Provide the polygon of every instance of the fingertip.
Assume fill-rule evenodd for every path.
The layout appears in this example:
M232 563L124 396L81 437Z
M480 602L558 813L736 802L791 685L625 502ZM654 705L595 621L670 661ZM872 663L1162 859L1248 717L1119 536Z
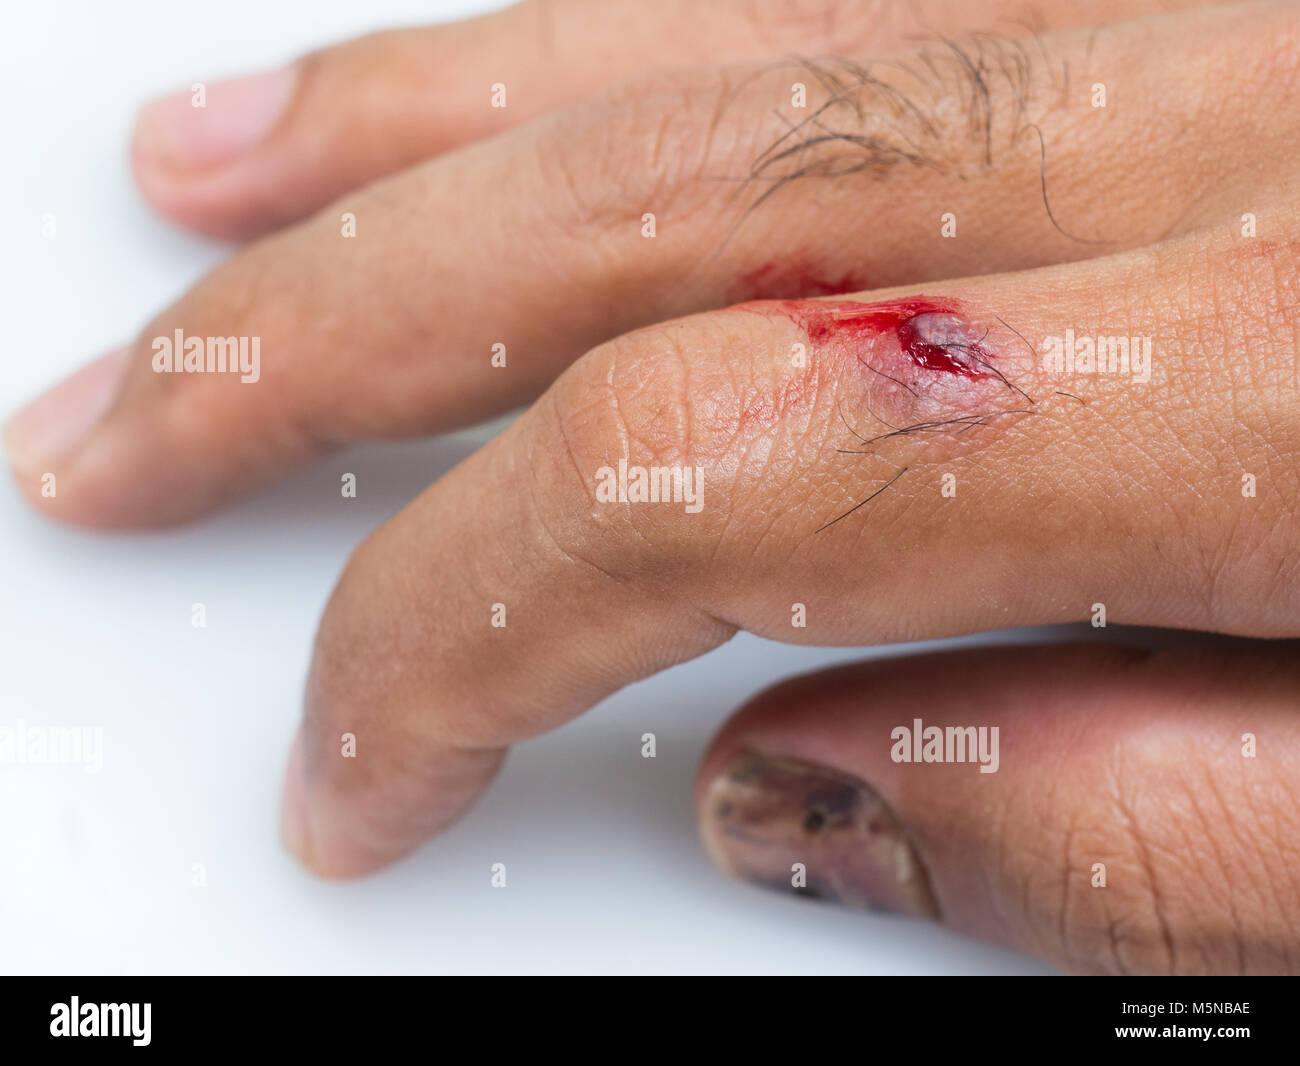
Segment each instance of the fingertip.
M111 351L88 363L32 401L13 416L4 426L3 442L10 463L17 471L28 472L75 454L89 439L116 397L129 356L129 348L123 347Z
M29 498L38 502L57 500L59 476L74 466L93 447L97 432L120 392L122 380L129 362L130 348L121 346L88 363L32 401L10 418L3 428L3 443L6 458L15 481Z
M147 421L123 399L133 360L131 345L104 354L43 393L12 417L3 429L4 452L13 480L28 502L44 516L70 525L105 530L153 528L181 522L203 511L202 484L193 477L150 475L146 461L165 452Z
M132 153L135 158L176 174L211 170L244 156L264 142L286 114L295 94L298 78L297 64L278 69L208 84L199 83L148 102L139 111L132 139Z
M407 854L411 847L402 847L396 850L383 850L351 836L347 818L335 810L312 789L308 769L303 731L300 726L291 744L286 762L280 806L279 832L282 844L309 872L323 879L344 880L363 876L381 869Z
M296 733L290 747L283 779L280 809L280 839L285 848L309 869L313 868L313 854L306 806L305 785L305 766L303 752L302 732L300 728Z
M300 87L300 63L288 67L204 86L202 82L145 104L139 111L131 138L129 156L134 179L142 195L158 212L197 231L223 240L251 237L279 223L280 214L273 203L265 203L271 171L259 161L292 108Z

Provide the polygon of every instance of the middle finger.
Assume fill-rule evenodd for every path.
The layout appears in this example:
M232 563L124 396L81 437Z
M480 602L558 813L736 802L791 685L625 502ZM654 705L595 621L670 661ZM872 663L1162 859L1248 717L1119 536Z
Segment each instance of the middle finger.
M853 291L1076 259L1153 240L1240 209L1240 173L1285 183L1284 122L1261 125L1253 116L1289 110L1295 89L1283 58L1295 51L1296 29L1284 4L1211 9L1028 40L980 37L861 65L834 63L662 76L608 93L590 105L432 162L357 195L227 263L150 324L133 347L120 394L90 439L57 456L12 434L10 453L31 495L58 518L100 525L144 525L186 518L345 442L443 430L513 407L536 395L579 351L642 324L750 298ZM244 389L230 376L154 373L154 343L179 331L187 338L257 337L262 359L257 387ZM1109 85L1111 103L1097 109L1083 83ZM40 473L59 475L58 497L39 497ZM807 83L807 108L794 107L794 82Z

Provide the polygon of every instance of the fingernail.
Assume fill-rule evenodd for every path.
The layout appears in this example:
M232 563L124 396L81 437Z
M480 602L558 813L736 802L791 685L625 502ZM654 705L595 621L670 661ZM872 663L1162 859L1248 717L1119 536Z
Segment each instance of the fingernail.
M133 142L136 153L171 167L204 168L227 162L255 147L275 128L291 101L297 78L296 65L275 71L248 76L181 91L150 102L140 110Z
M124 347L107 353L79 370L34 401L12 418L4 428L4 444L11 465L17 470L29 470L69 456L81 446L108 410L117 394L123 373L128 362L129 349Z
M726 872L764 887L830 900L854 907L937 918L938 909L925 871L897 815L866 782L842 772L796 760L746 753L733 760L707 787L701 817L704 842L715 862Z
M302 862L310 868L312 851L306 804L306 774L302 735L300 729L292 742L286 767L282 793L280 817L280 834L284 846Z

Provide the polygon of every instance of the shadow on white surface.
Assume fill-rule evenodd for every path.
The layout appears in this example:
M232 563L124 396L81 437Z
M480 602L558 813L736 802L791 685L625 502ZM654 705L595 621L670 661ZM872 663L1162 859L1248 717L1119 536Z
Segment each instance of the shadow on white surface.
M728 881L712 869L697 841L691 801L694 768L713 730L741 701L772 679L867 652L787 647L743 636L707 657L628 688L574 724L516 749L495 786L463 822L397 867L355 884L327 884L310 879L280 850L273 828L282 755L296 719L315 621L350 547L485 437L482 430L421 444L354 449L191 528L110 538L56 527L27 512L11 488L0 499L0 525L5 531L0 635L7 653L5 721L103 728L103 772L53 766L5 767L0 774L4 810L23 814L0 821L0 903L11 920L0 966L12 972L284 971L299 972L687 971L732 972L1046 972L1040 965L918 924L775 896ZM358 474L359 498L343 502L338 478L344 470ZM641 759L640 736L657 733L658 758ZM492 889L489 870L505 862L508 887ZM207 628L190 626L192 604L206 605Z

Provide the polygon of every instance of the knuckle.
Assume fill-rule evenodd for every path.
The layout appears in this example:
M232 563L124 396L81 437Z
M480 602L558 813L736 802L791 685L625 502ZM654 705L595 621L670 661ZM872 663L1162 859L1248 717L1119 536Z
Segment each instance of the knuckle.
M740 567L774 536L778 550L787 541L784 533L802 524L809 533L816 525L809 508L811 497L831 490L820 459L835 437L833 379L812 366L792 366L783 337L758 344L747 314L722 310L630 333L595 349L562 376L541 407L547 453L559 467L554 474L580 494L584 520L613 544L635 547L641 565L709 568L716 578L732 563Z
M845 432L837 416L838 369L791 357L792 326L774 328L742 311L730 310L699 315L628 334L593 351L558 381L546 409L553 454L564 457L569 479L580 478L588 515L611 534L677 566L708 566L712 578L742 580L747 566L762 553L782 556L860 488L861 471L834 462ZM657 500L614 502L598 494L599 472L620 472L620 464L664 487Z
M605 344L589 353L558 380L539 408L542 443L537 450L551 466L550 477L537 480L565 485L564 495L581 502L566 517L554 518L554 508L547 508L549 535L571 553L579 550L603 570L628 578L686 564L682 554L689 542L692 499L703 492L689 463L692 401L684 361L671 344L648 344L634 335Z
M704 69L652 73L604 90L587 103L551 119L532 149L545 186L568 194L554 197L566 225L600 232L638 222L643 212L690 211L711 200L717 184L699 181L719 154L719 142L715 136L732 80L725 71Z
M855 441L843 420L862 410L863 375L853 360L809 357L796 324L731 308L638 331L601 346L557 382L550 406L551 433L573 471L582 473L590 505L606 517L619 512L595 499L592 472L624 461L631 468L690 471L704 490L701 510L686 515L680 506L629 507L618 517L646 539L670 544L678 554L741 564L768 549L780 554L861 498L864 478L898 473L892 461L864 470L861 455L839 455Z
M599 346L559 380L550 405L556 427L577 467L584 469L594 463L601 465L620 458L651 461L679 457L686 445L684 433L690 406L684 363L670 345L644 343L635 335Z

